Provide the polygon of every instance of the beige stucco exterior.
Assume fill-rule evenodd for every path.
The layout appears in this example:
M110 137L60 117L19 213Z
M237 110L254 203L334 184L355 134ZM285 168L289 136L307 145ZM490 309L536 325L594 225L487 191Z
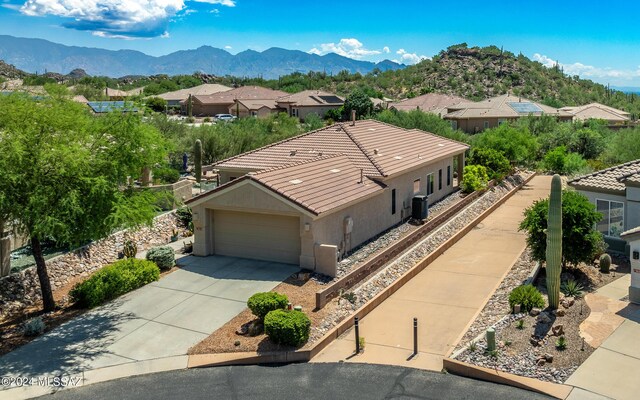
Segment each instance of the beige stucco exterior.
M317 114L320 118L324 118L325 114L330 110L340 108L341 104L336 106L298 106L294 104L279 103L279 105L284 106L289 116L298 117L302 122L309 114Z
M216 235L223 235L223 230L215 229L216 215L221 210L248 213L240 218L240 222L254 214L266 214L282 217L283 223L286 218L295 217L298 222L298 237L283 234L281 240L299 241L299 254L298 263L301 267L313 270L317 269L316 250L319 245L337 246L340 256L410 216L412 196L420 194L427 195L427 176L433 173L433 191L428 198L428 203L434 203L455 190L453 183L454 166L453 157L449 157L382 180L386 187L382 192L361 199L337 209L316 215L287 199L269 190L252 180L245 180L209 196L192 206L193 210L195 232L194 255L201 256L216 254ZM228 183L231 177L239 177L240 170L227 171L220 169L221 184ZM256 235L263 235L265 243L273 243L273 231L258 229ZM248 246L246 256L250 258L259 258L254 245ZM345 221L348 217L353 221L352 229L350 234L345 233ZM392 194L395 189L395 213L392 212ZM414 193L414 182L419 180L419 190ZM450 179L447 183L447 167L450 168ZM254 235L250 239L254 241L261 240ZM440 170L443 179L440 185ZM254 218L258 224L258 218Z

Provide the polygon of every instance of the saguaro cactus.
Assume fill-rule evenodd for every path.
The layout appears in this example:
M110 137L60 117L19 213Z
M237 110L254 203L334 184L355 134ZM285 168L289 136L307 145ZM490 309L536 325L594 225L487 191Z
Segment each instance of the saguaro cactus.
M546 280L549 304L549 308L557 309L559 305L560 283L562 264L562 188L560 176L556 174L552 177L547 227L546 266Z
M199 139L195 141L194 150L194 165L195 163L194 169L195 177L197 182L200 183L202 174L202 144L200 140Z

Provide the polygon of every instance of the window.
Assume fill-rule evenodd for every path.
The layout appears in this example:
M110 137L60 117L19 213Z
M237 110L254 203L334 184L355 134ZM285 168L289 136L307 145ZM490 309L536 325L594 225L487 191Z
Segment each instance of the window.
M597 230L606 236L619 237L624 230L624 203L620 202L597 199L596 202L597 211L603 215L603 219L597 224Z
M434 179L433 174L428 174L427 177L427 195L431 195L434 191Z
M296 108L292 108L291 111L291 116L294 117L298 117L298 109Z
M499 126L506 122L504 119L498 119L498 124Z
M438 176L439 181L438 190L442 190L442 181L443 173L442 169L439 169Z
M392 189L391 193L392 197L391 202L391 211L392 215L395 215L396 211L396 189Z
M457 130L458 129L458 125L456 120L451 120L450 123L451 121L451 126L453 130Z
M488 129L489 127L489 123L488 121L484 121L484 129Z
M414 195L419 193L420 191L420 179L418 179L414 181L413 186L413 193Z
M258 116L258 112L256 111L251 111L251 116L256 117Z
M450 186L451 184L451 166L447 166L447 186Z

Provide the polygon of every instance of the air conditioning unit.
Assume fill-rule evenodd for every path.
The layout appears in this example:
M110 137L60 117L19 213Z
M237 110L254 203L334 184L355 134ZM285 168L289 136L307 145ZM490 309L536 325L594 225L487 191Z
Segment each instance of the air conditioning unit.
M423 195L417 195L412 198L412 218L416 220L423 220L427 218L428 214L428 209L427 196Z

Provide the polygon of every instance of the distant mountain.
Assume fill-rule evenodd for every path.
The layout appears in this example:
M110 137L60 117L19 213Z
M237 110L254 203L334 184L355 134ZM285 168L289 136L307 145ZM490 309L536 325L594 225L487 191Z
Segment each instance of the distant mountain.
M628 94L640 94L640 87L631 87L615 86L611 86L611 88Z
M102 49L62 45L41 39L20 38L6 35L0 35L0 60L27 72L40 74L53 71L64 74L76 69L81 69L93 76L121 77L127 75L150 75L165 74L169 75L188 74L199 72L221 76L228 75L243 77L262 77L266 79L272 79L295 72L323 71L335 74L343 70L365 74L377 68L383 71L400 69L406 66L387 60L377 63L355 60L332 53L321 56L300 51L273 48L260 52L249 50L233 55L224 50L208 46L203 46L196 49L178 51L164 56L156 57L150 56L138 51L128 50L115 51Z

